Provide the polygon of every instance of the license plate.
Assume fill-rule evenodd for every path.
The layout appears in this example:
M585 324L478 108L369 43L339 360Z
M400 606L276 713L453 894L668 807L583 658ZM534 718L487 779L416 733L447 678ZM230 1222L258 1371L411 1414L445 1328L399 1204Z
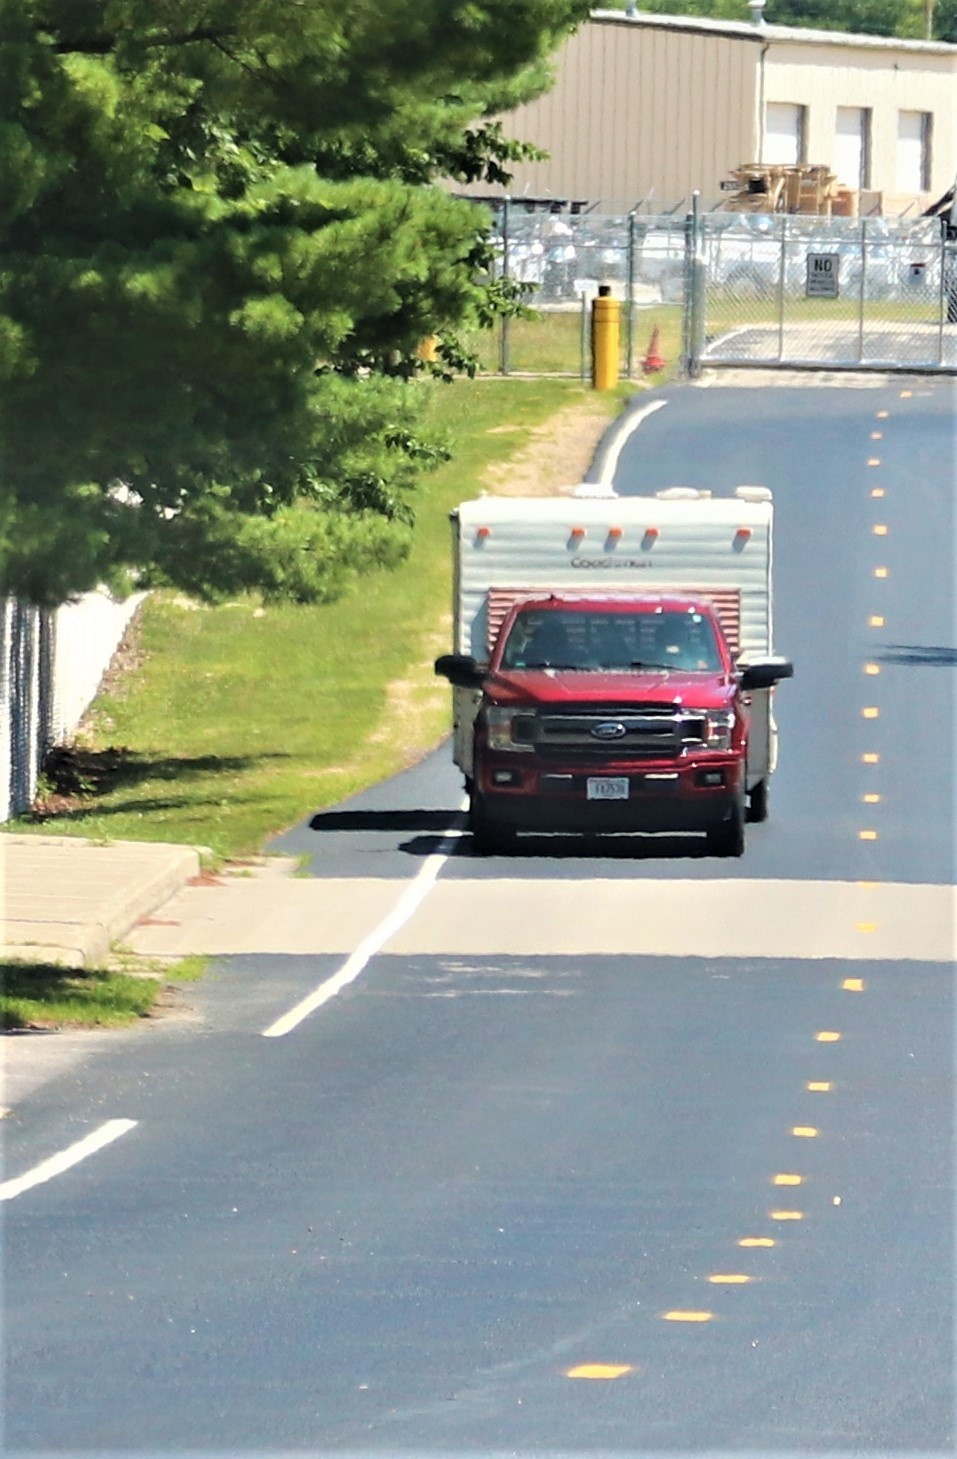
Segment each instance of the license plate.
M629 777L588 777L586 783L586 799L591 800L625 800L629 798Z

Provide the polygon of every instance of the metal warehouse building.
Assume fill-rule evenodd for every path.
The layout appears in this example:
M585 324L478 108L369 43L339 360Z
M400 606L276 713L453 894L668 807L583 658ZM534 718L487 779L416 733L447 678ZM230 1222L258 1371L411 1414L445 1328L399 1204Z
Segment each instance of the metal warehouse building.
M860 194L860 211L912 215L945 192L957 173L957 45L749 23L596 10L559 53L553 91L506 117L506 133L543 147L549 160L515 166L510 196L600 205L603 210L660 212L680 206L697 188L706 209L723 201L722 182L734 167L755 162L820 164L831 169L840 183Z

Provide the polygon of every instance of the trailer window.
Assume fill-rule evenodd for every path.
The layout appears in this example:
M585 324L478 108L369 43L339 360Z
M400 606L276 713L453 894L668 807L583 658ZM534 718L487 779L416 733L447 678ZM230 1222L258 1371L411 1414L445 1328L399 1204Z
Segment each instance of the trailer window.
M711 621L697 612L674 612L625 613L550 609L521 612L515 619L502 653L501 668L508 669L553 667L574 670L629 671L639 667L675 668L684 671L720 671L722 664Z

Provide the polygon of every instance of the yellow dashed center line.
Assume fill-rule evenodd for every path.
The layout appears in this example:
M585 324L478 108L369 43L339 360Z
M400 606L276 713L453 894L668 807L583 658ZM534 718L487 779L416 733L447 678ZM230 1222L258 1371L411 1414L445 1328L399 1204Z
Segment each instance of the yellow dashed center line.
M627 1364L594 1364L582 1364L565 1371L565 1377L576 1379L609 1380L618 1378L634 1371L633 1365Z
M878 793L865 793L861 798L862 802L869 804L876 804L881 802L881 795Z
M883 438L883 431L873 431L871 434L871 439L875 440L879 440Z
M712 1321L713 1313L708 1311L682 1310L678 1309L665 1312L661 1314L663 1320L679 1322L702 1323Z
M881 673L881 669L879 665L873 662L869 662L864 665L864 673L870 676L876 676Z
M861 757L862 762L868 764L874 764L879 763L879 754L875 752L864 752Z
M878 457L873 457L868 459L867 465L870 467L877 467L881 465L881 459Z
M884 419L888 418L889 414L888 410L879 410L875 415L875 419Z
M773 1175L772 1182L775 1186L797 1186L803 1183L803 1178L800 1174L783 1173Z
M875 719L879 717L880 713L879 707L875 706L865 706L861 712L863 717L867 719Z
M905 389L900 391L900 398L904 399L912 397L912 391L908 389Z
M868 621L870 627L885 627L885 618L881 615L871 615Z
M749 1275L736 1273L730 1274L718 1274L709 1275L708 1282L717 1285L741 1285L750 1283L752 1279Z
M874 569L874 576L878 579L887 579L889 576L889 570L883 566L879 566Z
M770 1213L771 1219L781 1221L798 1221L804 1219L804 1213L799 1211L789 1210L775 1210Z
M819 1131L816 1127L804 1126L796 1126L791 1129L792 1136L803 1138L813 1138L819 1136Z
M841 982L842 989L846 991L859 992L864 991L865 985L864 980L859 978L847 978Z
M858 832L858 839L865 841L875 841L879 839L877 830L871 829L863 829Z
M819 1031L815 1036L815 1041L822 1042L835 1042L840 1041L841 1037L840 1032L827 1030Z
M806 1085L806 1089L810 1092L830 1092L832 1088L831 1081L811 1081Z
M739 1239L737 1245L743 1248L766 1248L775 1246L776 1242L773 1238L765 1237L747 1237Z
M856 930L862 933L874 933L877 929L877 924L872 922L860 922L856 924Z
M888 533L888 528L886 524L875 524L872 529L873 534L879 536L886 536Z
M870 492L871 497L876 499L885 497L886 493L884 487L876 487Z

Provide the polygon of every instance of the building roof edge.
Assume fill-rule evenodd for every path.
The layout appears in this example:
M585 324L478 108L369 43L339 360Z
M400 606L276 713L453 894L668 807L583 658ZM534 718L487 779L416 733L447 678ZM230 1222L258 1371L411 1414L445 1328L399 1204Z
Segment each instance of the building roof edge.
M837 46L948 56L957 59L957 45L939 41L877 36L871 34L809 29L769 24L642 12L631 14L618 10L595 9L590 12L590 22L673 31L719 35L759 43Z

